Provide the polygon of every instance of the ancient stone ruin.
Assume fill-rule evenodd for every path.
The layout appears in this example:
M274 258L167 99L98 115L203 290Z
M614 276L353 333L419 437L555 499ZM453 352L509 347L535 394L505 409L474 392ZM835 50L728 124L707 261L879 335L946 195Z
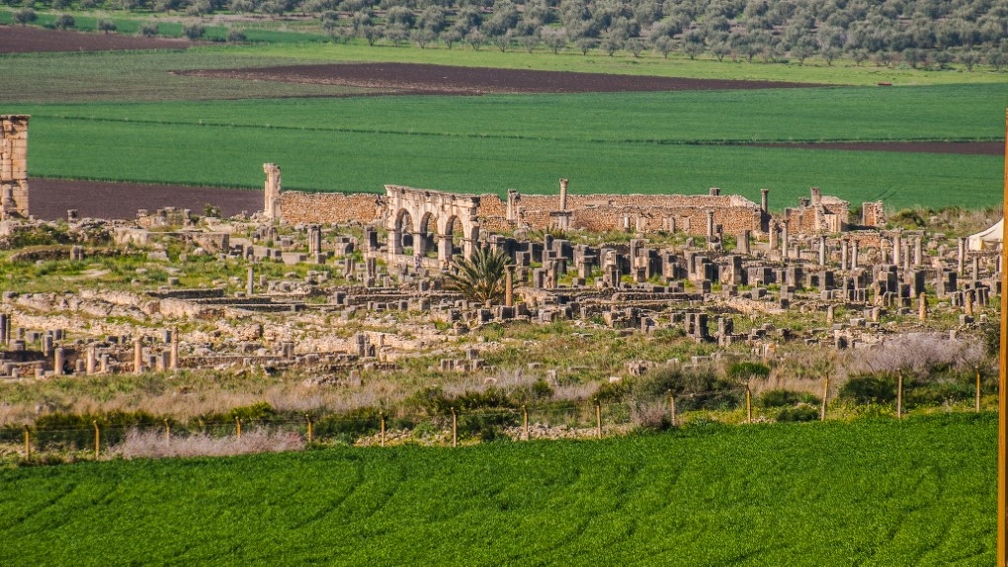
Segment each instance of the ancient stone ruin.
M0 115L0 220L11 218L27 218L29 214L27 158L28 115Z

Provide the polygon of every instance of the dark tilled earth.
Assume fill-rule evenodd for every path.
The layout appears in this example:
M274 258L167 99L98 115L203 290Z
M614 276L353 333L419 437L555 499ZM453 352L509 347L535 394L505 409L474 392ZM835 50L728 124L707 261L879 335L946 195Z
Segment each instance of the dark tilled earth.
M825 85L783 82L697 79L509 69L496 69L404 63L355 63L348 64L299 65L241 69L188 71L184 74L204 77L327 84L376 89L403 94L473 95L499 93L566 93L712 90L744 90L778 88L800 88L821 87Z
M71 31L52 30L35 27L13 26L0 26L0 53L63 52L75 52L146 49L185 49L193 44L187 40L175 39L149 38L111 33L86 33Z
M51 220L66 218L67 209L77 209L81 217L120 219L134 219L139 209L146 209L150 211L171 206L181 209L189 209L196 213L202 214L207 203L220 208L223 215L230 216L246 211L250 213L263 209L263 191L203 187L46 179L32 178L29 182L29 211L36 218Z

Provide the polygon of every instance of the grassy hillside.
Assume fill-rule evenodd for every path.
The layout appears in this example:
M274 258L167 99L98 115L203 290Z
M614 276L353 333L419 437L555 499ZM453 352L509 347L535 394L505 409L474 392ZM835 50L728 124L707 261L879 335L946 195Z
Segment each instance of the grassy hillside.
M749 565L984 565L992 562L995 544L996 414L935 416L896 421L733 427L700 424L675 433L591 442L495 443L453 450L446 448L338 449L240 458L87 463L49 468L25 468L0 472L0 562L6 565L93 565L141 563L198 564L443 564L466 565L532 564Z

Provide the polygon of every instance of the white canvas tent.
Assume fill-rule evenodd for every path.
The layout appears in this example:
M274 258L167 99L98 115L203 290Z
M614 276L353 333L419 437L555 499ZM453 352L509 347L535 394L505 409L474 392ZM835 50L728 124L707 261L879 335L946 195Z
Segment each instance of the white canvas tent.
M1004 217L1002 219L989 228L968 237L967 242L968 249L978 251L996 249L1001 244L1003 233L1003 229Z

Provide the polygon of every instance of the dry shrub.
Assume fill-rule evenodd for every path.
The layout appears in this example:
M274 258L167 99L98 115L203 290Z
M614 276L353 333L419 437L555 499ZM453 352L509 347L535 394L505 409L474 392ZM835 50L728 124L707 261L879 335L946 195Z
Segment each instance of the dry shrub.
M980 341L969 341L957 338L953 339L943 333L905 333L888 339L875 348L859 350L849 358L843 369L848 375L892 373L906 371L921 375L940 369L966 369L982 362L984 355L983 346Z
M269 452L283 452L303 449L305 445L304 439L297 433L281 431L271 431L261 428L248 431L239 438L235 436L213 437L203 433L185 437L176 437L166 440L163 433L153 430L143 431L131 428L122 443L112 448L111 455L129 459L140 458L188 457L211 456L229 456Z

